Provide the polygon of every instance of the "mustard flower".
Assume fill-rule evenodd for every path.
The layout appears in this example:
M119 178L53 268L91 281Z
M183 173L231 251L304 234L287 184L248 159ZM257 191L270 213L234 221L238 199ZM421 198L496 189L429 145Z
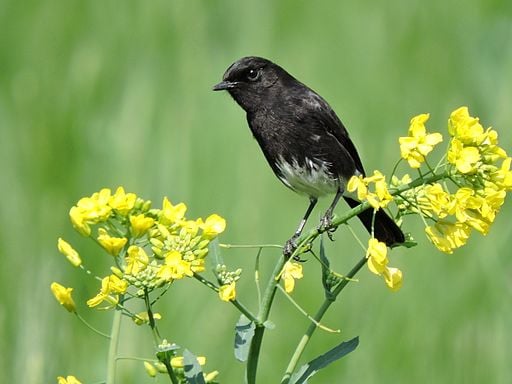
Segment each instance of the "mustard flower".
M207 238L213 238L217 236L225 230L226 224L225 219L220 216L216 214L211 214L205 221L201 226L203 232L203 236Z
M144 214L140 214L136 216L129 215L131 216L129 218L131 226L131 231L134 237L140 237L144 235L154 224L154 219L150 217L146 217Z
M158 372L154 365L147 361L144 361L143 364L147 374L151 377L156 377L158 373Z
M61 238L58 238L58 249L62 254L66 256L67 260L74 266L77 267L81 265L82 261L78 252L67 242Z
M101 245L107 252L113 256L117 256L121 250L126 244L129 239L125 238L111 237L108 233L104 228L99 228L98 231L99 235L97 239Z
M390 290L391 289L394 292L398 291L401 288L403 280L402 277L402 273L400 269L392 267L386 267L382 273L386 284Z
M486 139L486 135L482 126L479 122L479 119L469 115L468 107L464 106L457 109L452 112L448 121L448 131L451 136L456 138L464 145L479 145Z
M61 376L57 377L57 383L60 384L81 384L81 383L75 376L69 375L65 378Z
M114 307L119 301L118 294L124 294L128 287L128 283L125 281L114 275L110 275L102 279L102 285L100 291L96 296L92 298L87 301L87 305L90 307L94 307L100 304L104 301L108 302L111 305L106 308Z
M366 254L368 261L368 266L371 272L375 274L380 275L384 272L389 261L387 257L387 247L385 243L379 241L375 238L370 238L368 242L368 246Z
M481 158L478 148L473 146L464 146L462 142L456 138L451 141L447 156L448 162L454 165L459 172L463 174L467 174L476 172L478 163L480 162Z
M53 282L50 287L52 292L54 296L57 300L67 311L72 313L76 312L76 306L73 299L71 295L73 288L67 288L56 282Z
M126 266L125 271L126 274L137 275L140 271L145 270L149 263L149 258L144 249L137 246L133 245L128 248L127 254L125 257Z
M157 277L161 278L167 281L184 278L186 276L193 276L193 271L192 271L190 262L183 260L182 254L177 251L171 251L166 254L164 263L159 269L157 273Z
M187 208L185 204L181 203L174 205L169 201L166 196L163 201L163 204L160 217L160 222L167 225L172 224L178 223L182 221L186 212Z
M125 193L124 187L118 187L114 195L110 197L108 202L109 206L115 210L122 215L127 215L133 208L135 204L137 196L133 193Z
M294 290L295 284L295 280L303 278L302 265L296 262L288 261L284 266L283 270L281 273L281 278L284 282L284 286L286 293L290 293Z
M432 243L441 251L449 254L453 253L453 250L462 246L466 243L471 232L471 227L467 224L458 222L454 223L443 221L439 221L433 226L427 226L425 229L427 236Z
M147 311L143 311L134 315L132 318L135 324L140 325L149 323L149 316ZM153 313L153 319L158 320L160 320L162 317L160 313Z
M219 288L219 296L222 301L224 301L228 302L236 299L236 283L237 282L233 281L231 283L222 285Z
M400 137L399 140L401 155L403 159L407 160L411 168L419 168L424 161L426 156L433 150L434 146L442 141L442 135L438 133L427 134L425 123L429 118L429 114L420 114L420 115L413 117L410 122L409 132L407 137Z

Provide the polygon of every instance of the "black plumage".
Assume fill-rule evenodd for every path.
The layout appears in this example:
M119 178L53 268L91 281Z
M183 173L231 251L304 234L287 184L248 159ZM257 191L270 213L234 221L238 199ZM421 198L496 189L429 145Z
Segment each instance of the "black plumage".
M322 219L320 227L329 228L333 210L342 195L352 208L360 203L348 196L343 196L346 182L354 175L366 175L360 158L343 124L329 105L324 99L279 66L266 59L258 57L244 57L231 65L226 71L221 82L215 86L213 90L227 90L236 102L246 111L248 124L276 176L288 187L309 197L310 205L294 236L286 243L285 252L290 254L296 246L294 242L301 232L319 197L328 194L335 194L334 200ZM404 236L401 230L385 212L378 210L374 222L374 233L376 238L390 246L404 242ZM358 215L366 228L371 233L373 216L372 210L368 210Z

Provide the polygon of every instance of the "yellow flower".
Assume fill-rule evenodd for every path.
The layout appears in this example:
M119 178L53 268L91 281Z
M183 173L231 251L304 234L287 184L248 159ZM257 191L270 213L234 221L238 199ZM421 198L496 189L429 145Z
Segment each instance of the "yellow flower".
M171 360L171 366L176 369L184 368L184 358L181 356L176 356L178 357L173 357ZM197 356L198 363L202 366L204 366L206 363L206 357L202 356Z
M463 188L459 188L455 194L455 213L457 220L461 223L466 223L483 234L487 234L490 226L495 216L495 211L487 202L485 198L475 194L475 191L469 188L465 187ZM485 216L481 214L484 212Z
M236 299L236 284L233 280L231 283L220 286L219 291L219 296L221 300L228 302Z
M58 241L58 250L64 255L65 255L68 260L72 265L76 267L80 266L82 262L78 252L74 249L71 245L61 238L59 238Z
M149 262L149 258L144 249L134 245L133 245L128 248L126 258L125 256L126 263L125 274L136 275L141 271L145 270Z
M512 157L507 157L509 158L504 159L502 163L500 168L497 168L490 173L490 184L492 184L495 189L502 189L508 191L512 190L512 171L510 170L512 159Z
M63 286L56 282L53 282L50 287L53 294L59 303L68 311L73 313L76 312L76 306L73 299L71 295L73 288L67 288Z
M439 221L433 226L427 226L425 229L427 236L432 243L441 251L449 254L453 253L453 250L462 246L466 243L471 231L471 227L464 223L452 223L444 221Z
M126 244L128 240L125 238L111 237L108 233L104 228L99 228L98 231L99 235L97 239L98 241L107 252L113 256L117 256L121 250Z
M458 171L463 174L474 173L477 169L477 165L481 158L478 148L471 146L465 146L458 139L454 138L451 142L448 151L447 156L448 162L456 166Z
M210 372L206 374L204 378L206 382L206 383L210 383L214 381L217 377L219 375L219 371L215 371L217 370Z
M402 279L402 271L397 268L390 267L386 267L382 273L386 284L388 288L395 292L399 290L401 288L403 280Z
M442 135L438 133L427 134L425 123L429 118L429 114L420 114L420 115L413 117L410 122L409 132L407 137L400 137L399 140L401 154L402 158L408 161L409 165L413 168L419 168L424 161L426 156L432 151L433 147L442 141Z
M423 186L419 191L417 195L417 201L422 211L425 212L432 211L436 215L441 218L443 218L450 214L451 200L450 194L444 190L443 186L438 183Z
M128 287L128 283L125 281L114 275L110 275L102 279L102 285L100 291L96 296L92 298L87 301L87 305L90 307L94 307L105 301L111 304L107 308L117 305L119 301L118 294L122 294L125 293Z
M357 191L357 196L358 200L362 201L366 199L368 193L367 184L366 184L362 175L357 175L359 176L352 176L349 180L347 184L347 191L349 192L353 192Z
M132 210L135 204L136 199L136 195L133 193L125 193L124 188L122 187L118 187L114 195L109 198L108 205L122 215L126 215L130 211Z
M185 213L187 209L186 205L184 203L180 203L174 206L169 200L166 196L163 201L163 206L161 211L160 222L167 225L181 222L184 218Z
M471 117L467 107L463 106L452 112L448 121L448 130L451 136L456 138L465 145L480 145L485 140L486 136L478 118Z
M136 216L129 215L131 216L129 218L131 226L131 231L134 237L139 237L145 234L154 224L154 218L147 217L143 214L140 214Z
M69 214L70 218L73 226L79 233L85 236L89 236L91 232L91 230L88 224L85 219L83 210L75 206L74 206L70 209Z
M74 376L69 375L65 378L61 376L57 377L58 383L59 384L81 384L81 382Z
M289 261L284 265L283 271L281 273L281 278L284 282L284 286L286 293L290 293L294 290L295 284L295 279L299 279L303 278L302 265L298 263Z
M384 271L388 263L387 252L387 247L385 243L379 241L375 238L370 238L368 242L368 246L366 256L368 260L368 266L371 272L380 276Z
M183 260L181 252L175 251L171 251L166 254L164 263L159 269L157 273L157 277L161 278L167 281L175 279L180 279L186 276L193 276L190 262Z
M226 224L225 219L220 216L216 214L211 214L201 226L203 232L203 236L207 238L213 238L217 236L225 230Z

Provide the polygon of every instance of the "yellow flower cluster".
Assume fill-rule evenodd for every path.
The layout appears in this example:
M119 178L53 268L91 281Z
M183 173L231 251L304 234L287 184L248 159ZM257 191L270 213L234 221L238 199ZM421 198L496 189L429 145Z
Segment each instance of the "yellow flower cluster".
M65 378L61 376L57 377L57 380L58 384L81 384L81 383L75 376L69 375Z
M352 176L347 184L347 192L356 192L358 201L367 201L376 210L380 208L384 208L393 200L393 196L389 192L387 183L383 174L379 171L375 170L373 175L368 177L363 177L362 175L356 176Z
M87 301L88 307L95 307L106 301L108 308L117 306L124 294L140 296L166 284L204 271L204 260L208 252L208 243L225 230L226 223L223 218L214 214L205 219L188 220L185 216L187 208L184 202L174 205L165 197L161 209L150 209L151 202L139 198L133 193L127 193L120 186L113 195L110 189L105 188L87 197L80 199L70 211L71 222L76 230L84 236L91 237L113 258L115 264L112 268L112 274L102 278L101 289L96 296ZM74 266L80 266L82 261L77 251L63 239L59 239L58 248ZM65 292L60 289L57 299L64 304ZM129 287L134 287L135 292L129 293Z
M401 203L402 209L418 213L434 221L434 225L427 225L425 230L428 237L439 250L449 253L465 244L473 230L486 235L504 201L507 192L512 189L511 159L498 144L498 133L490 128L484 129L477 118L470 116L467 107L461 107L451 113L448 123L448 131L451 138L446 156L447 162L444 167L447 179L453 181L454 187L450 189L446 183L433 182L404 192L400 197L404 199ZM402 155L405 159L410 154L403 144L409 142L400 138ZM413 121L425 123L427 115L418 115ZM434 134L436 139L425 140L431 143L440 142L442 138L440 134ZM395 187L402 183L394 178ZM418 147L418 152L426 155L425 151L421 152ZM416 162L411 167L416 168Z
M374 238L370 238L368 244L366 255L368 268L373 273L383 277L386 284L392 291L398 291L402 285L402 273L398 268L390 267L388 266L389 260L387 256L387 247L385 243L381 242Z

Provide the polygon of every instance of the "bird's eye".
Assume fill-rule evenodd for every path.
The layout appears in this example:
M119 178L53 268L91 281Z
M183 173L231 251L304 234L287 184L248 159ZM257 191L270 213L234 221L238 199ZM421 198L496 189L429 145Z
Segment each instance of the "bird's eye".
M247 72L246 76L248 80L253 82L259 79L260 75L260 71L256 69L251 69Z

